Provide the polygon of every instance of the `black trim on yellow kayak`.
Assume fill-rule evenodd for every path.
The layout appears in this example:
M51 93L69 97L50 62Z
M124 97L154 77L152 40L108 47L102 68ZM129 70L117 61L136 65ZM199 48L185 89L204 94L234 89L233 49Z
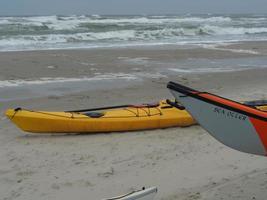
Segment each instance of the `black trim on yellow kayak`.
M115 106L101 107L95 108L83 109L77 110L63 111L66 112L88 112L92 111L105 110L112 109L123 108L132 106L130 105L118 105L120 106Z

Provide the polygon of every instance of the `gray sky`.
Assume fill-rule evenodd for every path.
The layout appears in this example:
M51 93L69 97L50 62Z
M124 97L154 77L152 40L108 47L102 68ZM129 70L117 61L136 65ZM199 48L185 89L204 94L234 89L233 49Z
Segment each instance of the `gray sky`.
M64 14L167 14L200 13L267 13L267 0L0 0L0 15L41 15Z

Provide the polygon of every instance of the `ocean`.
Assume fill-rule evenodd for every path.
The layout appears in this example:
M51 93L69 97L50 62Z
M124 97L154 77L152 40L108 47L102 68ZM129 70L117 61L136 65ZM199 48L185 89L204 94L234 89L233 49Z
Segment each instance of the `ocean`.
M204 15L194 15L189 14L185 15L152 15L130 16L111 16L89 15L80 15L62 16L58 15L48 16L16 16L0 17L0 51L15 51L34 50L57 49L91 48L112 47L142 46L153 45L197 45L244 41L258 41L267 39L267 15L214 15L210 14Z

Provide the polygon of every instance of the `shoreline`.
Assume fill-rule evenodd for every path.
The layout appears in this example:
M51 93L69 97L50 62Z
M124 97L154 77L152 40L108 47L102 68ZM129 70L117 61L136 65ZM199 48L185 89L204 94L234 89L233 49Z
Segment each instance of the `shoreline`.
M267 42L267 39L260 39L256 40L242 40L220 41L209 42L197 43L190 43L186 44L182 43L183 44L175 43L166 43L138 44L116 46L90 47L72 47L49 49L32 49L12 50L0 51L0 55L2 53L12 53L29 52L33 53L36 52L57 51L88 51L93 50L91 51L98 50L110 50L131 49L147 49L151 50L155 49L152 47L158 46L160 50L161 49L187 49L204 48L206 48L202 46L208 45L217 46L243 46L256 44L258 45L263 43L263 44Z
M266 43L267 39L265 38L261 38L263 39L249 40L232 40L226 41L228 40L222 41L206 41L198 43L199 42L191 43L170 43L172 42L167 43L161 42L157 43L137 44L127 44L115 46L84 47L64 47L41 49L26 49L10 50L6 50L0 51L0 55L2 53L12 53L29 52L33 53L34 52L58 51L88 51L93 50L91 51L98 50L111 50L132 49L147 49L151 50L155 47L159 47L159 49L188 49L203 48L207 45L218 47L233 46L238 47L239 45L242 46L257 44L261 45L262 43Z
M267 69L267 51L265 55L265 49L267 49L267 42L263 43L249 42L251 43L233 44L222 47L228 49L258 50L260 54L251 54L246 52L234 52L226 50L201 48L185 49L168 48L168 45L162 49L127 49L123 50L119 49L99 50L71 50L36 52L14 52L0 53L1 65L0 83L15 85L14 87L0 87L0 95L6 97L1 101L3 110L19 101L27 103L27 99L60 99L66 96L82 96L87 94L94 93L101 96L101 91L116 90L128 93L127 88L139 88L143 85L147 84L151 91L161 91L162 98L157 94L157 100L171 97L165 87L168 81L180 81L184 84L190 84L197 87L199 80L203 86L202 89L225 93L235 93L234 91L230 92L231 88L231 84L237 80L238 91L242 91L240 99L266 98L258 92L256 98L249 94L250 91L254 92L252 88L261 88L257 90L267 91L262 87ZM147 97L142 96L143 92L141 90L140 101L135 100L131 103L139 103L155 98L154 94ZM249 83L240 83L249 78ZM209 73L208 70L215 70ZM261 77L256 79L252 77ZM223 71L228 68L230 70Z

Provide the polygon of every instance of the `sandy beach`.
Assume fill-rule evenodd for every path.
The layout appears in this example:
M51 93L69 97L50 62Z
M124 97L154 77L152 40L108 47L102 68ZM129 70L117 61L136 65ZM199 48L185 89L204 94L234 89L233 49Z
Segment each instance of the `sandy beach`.
M56 50L13 52L0 52L0 83L5 86L0 87L0 199L9 200L85 199L95 200L107 198L145 187L154 186L159 187L155 200L238 199L265 199L267 194L267 158L238 152L222 145L199 126L146 131L100 134L54 136L28 134L19 130L4 116L4 111L8 108L20 107L38 110L67 110L100 106L153 102L172 97L166 86L170 80L237 100L267 99L267 42L248 42L217 46L208 45L196 47L171 45L163 46L67 50Z

